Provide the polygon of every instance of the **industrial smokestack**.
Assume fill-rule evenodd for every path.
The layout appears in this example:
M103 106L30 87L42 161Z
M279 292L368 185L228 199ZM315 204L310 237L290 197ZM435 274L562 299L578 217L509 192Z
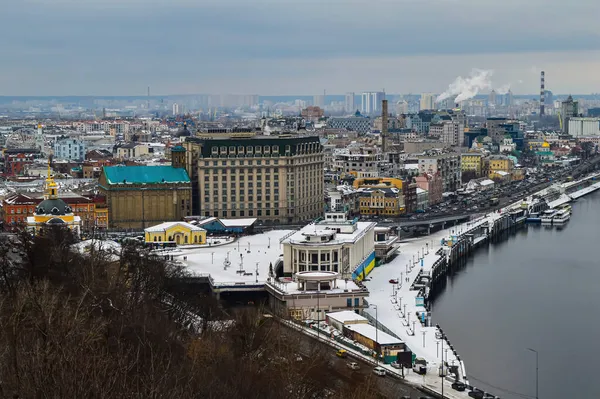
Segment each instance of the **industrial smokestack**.
M541 70L541 76L540 97L540 117L544 116L545 114L545 72Z
M381 132L382 142L382 152L385 153L386 151L386 143L388 131L388 101L386 100L382 100L382 128Z

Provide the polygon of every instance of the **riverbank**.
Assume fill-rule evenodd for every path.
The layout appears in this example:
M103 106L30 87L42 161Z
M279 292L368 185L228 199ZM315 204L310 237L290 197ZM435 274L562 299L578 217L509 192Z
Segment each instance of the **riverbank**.
M521 201L517 201L498 212L488 214L481 218L440 231L430 236L405 241L400 244L399 253L393 261L375 269L370 276L371 280L364 283L370 291L369 304L377 306L365 310L373 317L377 317L378 321L403 340L416 355L427 360L430 370L426 376L417 376L425 386L441 394L443 379L439 377L437 371L442 363L458 366L459 378L468 384L466 366L447 338L441 339L441 331L426 318L424 321L417 320L416 314L428 314L423 304L431 284L418 284L427 281L432 282L432 272L436 266L436 262L442 261L447 255L447 248L441 241L455 235L457 240L466 239L465 233L479 227L492 227L495 222L521 207ZM562 195L550 205L556 206L595 191L588 188L583 188L567 195ZM550 190L546 189L536 193L541 196L548 194ZM450 389L450 384L445 383L443 389L445 393ZM390 284L390 279L398 280L398 284ZM569 186L576 186L577 182L570 182Z

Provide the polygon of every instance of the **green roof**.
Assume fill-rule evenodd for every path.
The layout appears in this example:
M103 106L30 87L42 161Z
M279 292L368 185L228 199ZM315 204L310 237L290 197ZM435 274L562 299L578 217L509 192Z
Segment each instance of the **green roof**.
M190 183L189 177L185 169L181 168L175 168L171 166L113 166L109 167L104 167L103 170L108 184L149 184L172 183Z
M178 145L174 147L171 150L171 152L184 152L186 151L184 147L180 145Z

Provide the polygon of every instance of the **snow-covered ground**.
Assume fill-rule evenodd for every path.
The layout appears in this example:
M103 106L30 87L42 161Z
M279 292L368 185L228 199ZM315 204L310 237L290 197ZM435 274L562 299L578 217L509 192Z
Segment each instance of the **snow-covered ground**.
M369 305L377 305L377 312L373 306L366 310L370 315L378 318L379 323L388 328L404 341L414 354L427 360L430 370L426 376L411 376L437 390L441 389L441 380L438 376L437 371L442 361L442 341L436 337L437 327L423 327L417 319L416 312L426 310L421 306L417 306L416 301L418 291L410 289L421 268L426 275L430 271L434 263L440 257L434 253L441 248L441 241L453 234L460 234L478 225L498 219L502 214L493 213L471 221L442 230L429 236L401 241L398 255L390 262L374 269L369 276L372 280L363 282L370 292L368 299ZM444 359L451 365L459 365L460 375L465 374L464 366L456 357L445 341L443 347ZM399 285L393 296L393 285L388 280L397 278Z
M176 253L172 253L176 260L182 261L193 274L210 274L216 285L222 285L246 283L264 283L268 276L269 267L271 263L275 266L276 261L283 252L279 240L292 231L290 230L274 230L259 234L242 237L235 241L224 245L199 247L188 249L180 247ZM226 260L230 261L229 266L225 267ZM258 268L258 276L255 274ZM239 273L241 269L245 273Z

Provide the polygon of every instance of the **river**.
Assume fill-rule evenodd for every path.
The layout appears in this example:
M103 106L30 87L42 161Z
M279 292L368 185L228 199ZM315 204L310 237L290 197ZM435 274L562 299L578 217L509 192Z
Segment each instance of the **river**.
M567 225L561 229L538 226L528 226L502 242L478 250L466 263L465 267L449 278L447 286L436 298L432 308L433 321L441 326L465 363L470 383L504 398L536 397L536 354L526 348L535 349L539 354L539 397L546 399L585 398L600 398L600 325L600 191L573 202L573 215Z

